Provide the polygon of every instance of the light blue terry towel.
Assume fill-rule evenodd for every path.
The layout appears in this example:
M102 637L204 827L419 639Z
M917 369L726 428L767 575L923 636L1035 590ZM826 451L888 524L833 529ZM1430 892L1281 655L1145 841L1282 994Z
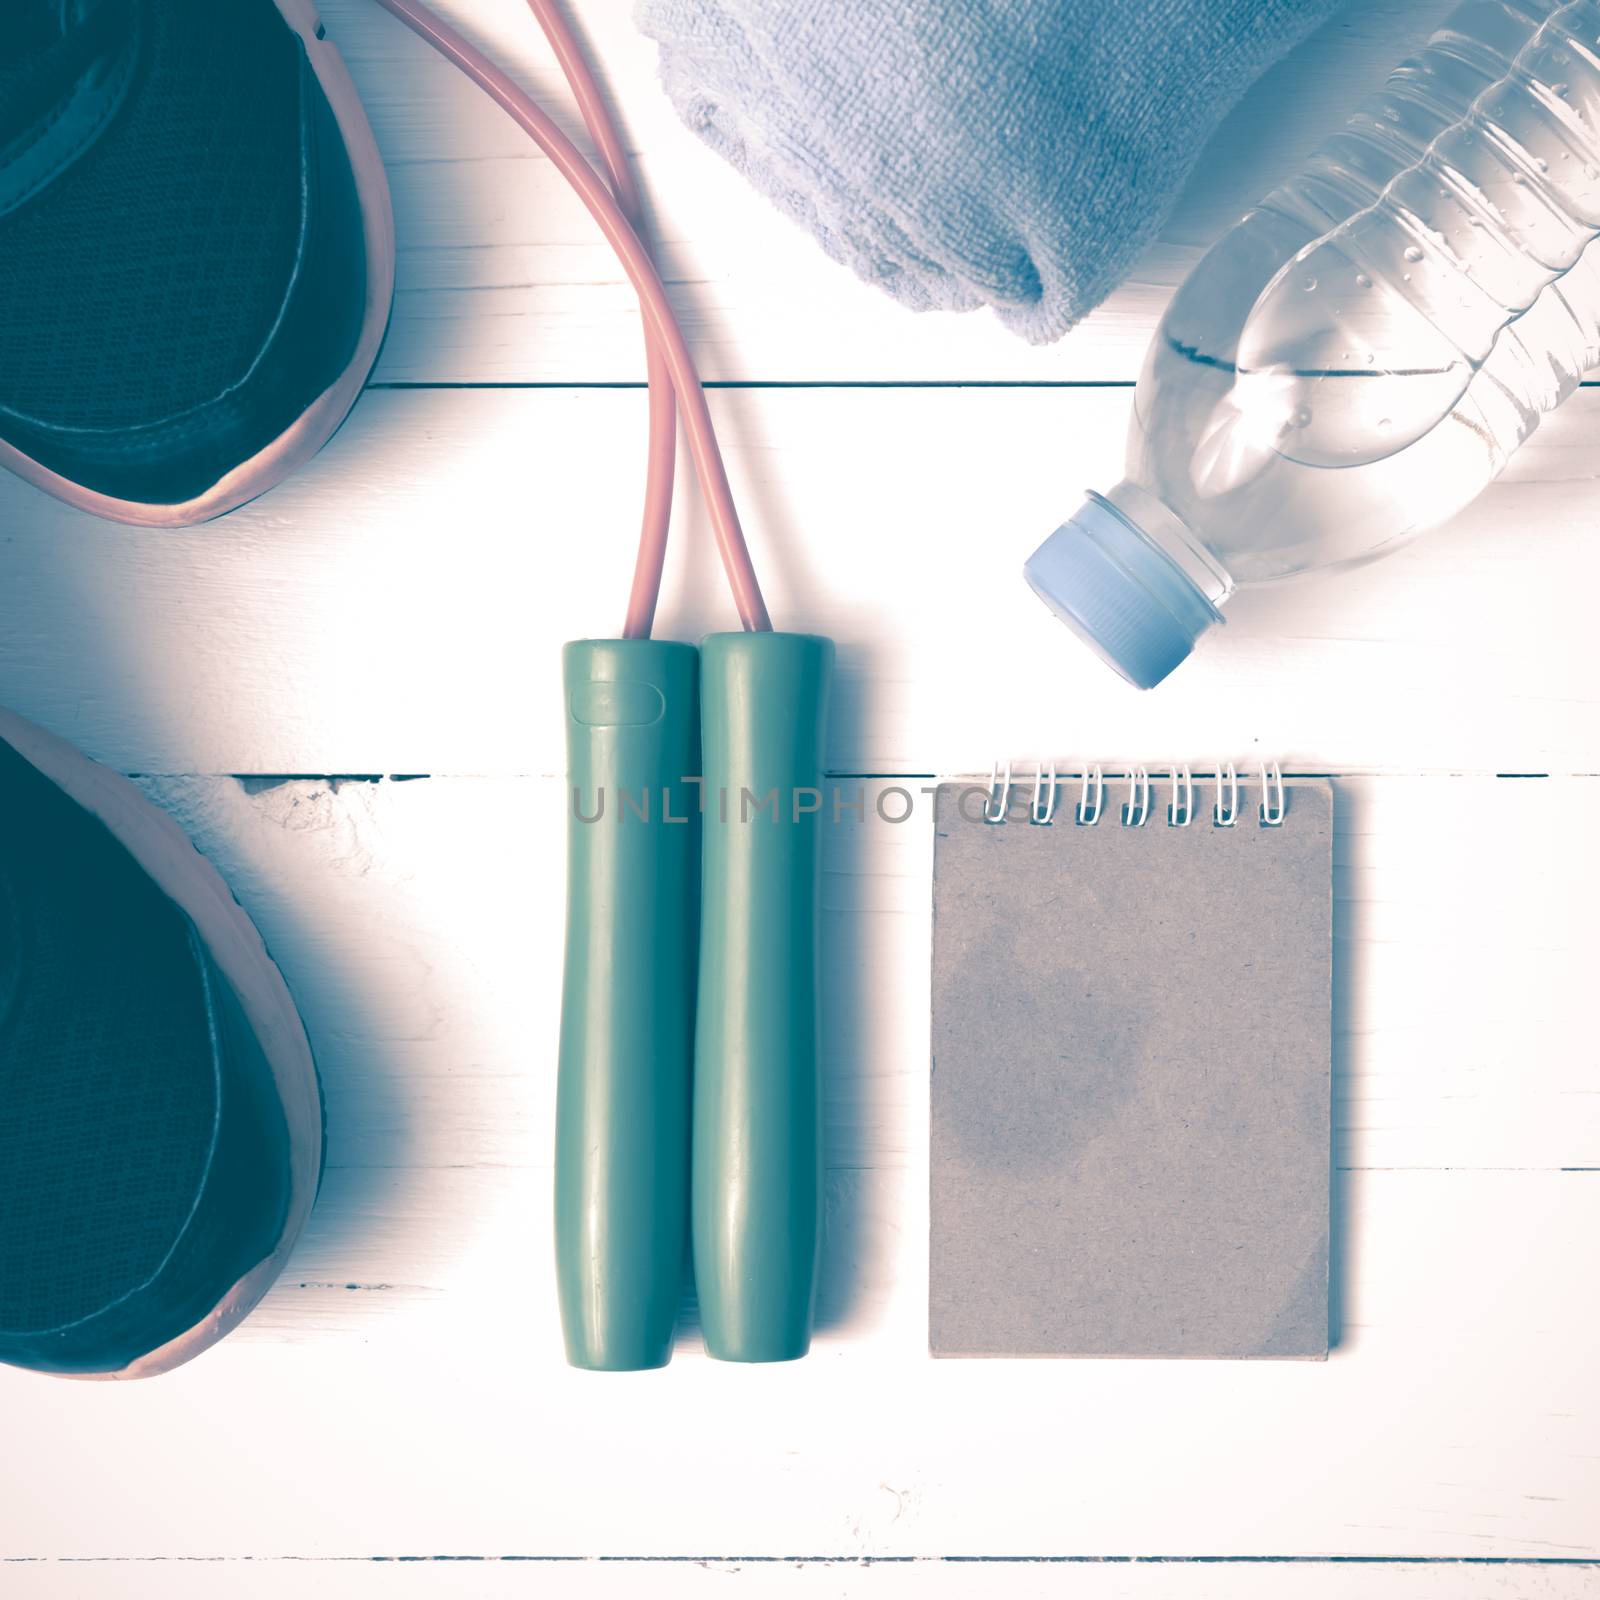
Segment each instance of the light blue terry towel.
M913 308L994 306L1006 325L1035 343L1056 339L1114 288L1159 227L1209 134L1254 79L1333 10L1333 0L651 0L638 0L639 25L660 44L661 79L686 122L841 261Z

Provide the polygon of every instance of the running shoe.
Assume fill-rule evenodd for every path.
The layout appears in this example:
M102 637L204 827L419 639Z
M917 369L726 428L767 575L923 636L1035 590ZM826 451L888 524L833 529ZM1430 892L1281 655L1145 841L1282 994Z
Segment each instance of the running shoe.
M201 1352L237 1324L276 1278L312 1207L323 1158L321 1099L308 1041L287 989L250 919L175 823L129 782L9 712L0 715L0 1362L57 1374L128 1378L164 1372Z
M342 423L375 362L391 308L394 265L393 217L381 160L349 75L308 0L7 0L0 75L0 463L70 504L122 522L171 526L205 521L257 496L308 460Z

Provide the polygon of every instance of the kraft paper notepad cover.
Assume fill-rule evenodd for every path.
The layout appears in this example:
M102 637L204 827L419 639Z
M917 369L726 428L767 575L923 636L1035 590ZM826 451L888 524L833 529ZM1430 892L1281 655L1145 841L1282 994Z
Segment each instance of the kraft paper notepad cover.
M1077 826L1071 789L1048 826L1030 824L1026 809L999 825L962 819L959 784L940 786L935 840L932 1017L930 1345L935 1356L1325 1358L1328 1349L1331 1150L1332 791L1326 781L1291 781L1282 826L1260 826L1258 785L1245 785L1236 826L1215 828L1207 803L1187 828L1168 825L1164 790L1143 827L1123 826L1113 783L1099 822Z

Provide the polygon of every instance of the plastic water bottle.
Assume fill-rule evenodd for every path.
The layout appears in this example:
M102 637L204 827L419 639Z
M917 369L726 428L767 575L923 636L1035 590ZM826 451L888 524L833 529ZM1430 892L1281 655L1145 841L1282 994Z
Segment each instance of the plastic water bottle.
M1138 381L1124 482L1090 500L1028 560L1026 578L1047 604L1136 686L1153 687L1181 662L1236 587L1367 560L1457 513L1502 470L1511 454L1600 358L1600 146L1600 4L1517 0L1468 0L1307 165L1225 235L1182 284L1159 328Z

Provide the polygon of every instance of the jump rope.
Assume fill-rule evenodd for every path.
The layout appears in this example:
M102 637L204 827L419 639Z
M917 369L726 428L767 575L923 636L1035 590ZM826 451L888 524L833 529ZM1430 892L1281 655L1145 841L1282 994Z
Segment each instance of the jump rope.
M649 405L645 494L638 553L620 638L569 642L563 652L568 768L568 894L558 1087L555 1216L557 1287L568 1360L577 1367L622 1371L664 1365L670 1356L689 1244L705 1348L715 1358L784 1361L806 1354L811 1336L821 1235L821 1134L817 999L817 911L824 727L833 645L821 636L774 632L741 527L697 368L642 234L642 204L618 131L581 46L554 0L528 0L571 90L606 174L598 172L538 104L490 59L417 0L376 0L480 87L529 134L584 202L634 286L643 316ZM698 647L651 638L668 544L679 417L743 631L709 635Z

